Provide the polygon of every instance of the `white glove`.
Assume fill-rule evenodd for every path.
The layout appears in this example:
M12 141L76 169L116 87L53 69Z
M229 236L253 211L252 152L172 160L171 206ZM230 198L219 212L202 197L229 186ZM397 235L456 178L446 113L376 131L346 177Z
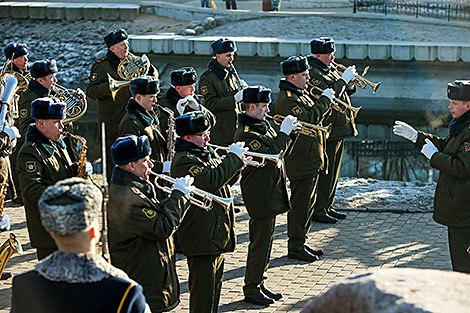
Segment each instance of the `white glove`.
M280 127L280 131L286 134L286 135L290 135L290 133L297 127L301 125L298 123L297 122L297 118L291 115L289 115L285 117Z
M173 161L164 161L163 164L163 168L162 172L165 173L170 173L171 166L171 162Z
M13 126L11 128L7 127L5 127L3 131L8 135L10 139L20 138L21 136L17 127Z
M200 106L194 97L190 95L189 95L184 98L187 102L187 105L191 108L196 111L198 111L200 110Z
M185 195L186 195L194 191L195 187L191 185L194 183L194 178L189 176L190 175L186 175L185 177L176 178L173 186L173 190L177 190L181 192Z
M438 150L436 146L432 143L430 139L425 139L426 144L422 146L421 153L422 153L430 160L434 154L438 152Z
M394 134L405 138L413 142L414 143L416 143L418 135L418 132L411 126L401 121L395 121L395 125L393 127L393 132Z
M85 171L87 177L91 177L93 173L93 167L91 163L90 162L86 162Z
M242 101L243 97L243 89L239 91L234 95L235 102L239 102Z
M8 215L7 214L3 214L3 216L0 221L0 231L9 231L11 226L10 221L10 219Z
M356 70L355 65L351 65L353 66L349 66L343 73L341 77L346 83L349 83L357 74Z
M249 87L249 86L246 82L245 80L241 79L240 80L240 85L242 89L245 89Z
M238 142L230 145L228 151L227 149L227 153L232 153L236 155L241 159L242 159L244 153L248 151L248 148L245 148L244 145L246 143L242 142Z
M14 149L15 148L17 143L17 139L15 138L13 139L11 139L11 148Z
M334 89L328 88L323 91L322 95L327 97L331 101L333 100L335 93Z
M187 102L184 97L183 99L178 100L178 101L176 105L177 110L181 116L182 114L183 116L187 103Z

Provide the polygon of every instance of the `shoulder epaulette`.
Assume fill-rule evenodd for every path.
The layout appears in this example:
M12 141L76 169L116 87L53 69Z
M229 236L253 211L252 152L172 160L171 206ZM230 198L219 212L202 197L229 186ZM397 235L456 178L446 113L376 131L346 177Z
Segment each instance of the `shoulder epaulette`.
M287 90L286 93L288 98L289 96L289 98L293 96L292 95L291 91Z
M96 63L100 63L104 61L104 59L105 61L107 57L106 56L101 58L97 60L96 59Z

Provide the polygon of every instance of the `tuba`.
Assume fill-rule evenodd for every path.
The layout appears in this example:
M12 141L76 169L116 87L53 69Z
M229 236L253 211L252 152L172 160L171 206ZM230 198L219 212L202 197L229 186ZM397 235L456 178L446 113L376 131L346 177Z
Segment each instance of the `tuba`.
M327 126L321 126L308 123L300 121L297 121L300 125L301 126L293 130L294 133L301 134L311 137L316 137L318 136L318 132L324 132L327 137L331 130L332 126L331 124ZM276 115L272 116L267 115L265 116L273 120L276 125L281 125L285 117L285 116L280 115Z
M1 178L0 185L0 221L1 221L6 224L1 226L4 227L0 230L10 230L10 219L7 214L3 214L4 208L4 206L7 193L8 183L8 174L5 170L1 170L0 173L0 180Z
M364 70L362 74L362 75L357 74L353 79L352 82L353 83L357 86L362 89L366 89L369 85L372 89L373 93L375 93L380 86L381 82L375 83L372 82L363 77L367 74L369 67L368 65ZM333 61L330 63L335 67L337 71L341 74L347 69L347 67L341 64L340 64Z
M145 54L140 57L136 56L130 53L119 63L118 67L117 72L122 81L115 80L108 74L109 88L111 92L112 97L114 100L118 91L127 86L129 86L131 80L145 75L148 73L150 66L150 62L148 58Z
M10 258L14 253L18 253L20 256L23 252L23 250L21 244L13 233L10 233L9 238L4 242L0 248L0 277L2 275L7 263Z
M268 154L258 153L250 151L246 151L248 152L244 152L244 156L242 160L246 165L250 166L259 167L263 167L266 165L266 161L270 161L276 163L279 168L281 166L283 153L282 150L279 154L273 155L275 154ZM218 150L222 150L226 152L228 151L229 147L221 146L213 144L208 144L208 146L212 148L216 151ZM256 158L261 159L260 161L256 161L252 159Z
M79 119L86 113L87 107L87 103L86 96L83 91L79 88L76 90L68 89L62 86L55 84L51 89L54 93L53 97L58 99L66 104L66 117L63 122L64 126Z
M13 75L18 81L18 86L16 92L17 95L21 95L21 93L27 89L29 82L31 79L31 74L29 71L26 75L13 71L11 65L11 60L7 60L4 64L0 73L0 84L4 86L5 86L6 80L8 76L9 75Z

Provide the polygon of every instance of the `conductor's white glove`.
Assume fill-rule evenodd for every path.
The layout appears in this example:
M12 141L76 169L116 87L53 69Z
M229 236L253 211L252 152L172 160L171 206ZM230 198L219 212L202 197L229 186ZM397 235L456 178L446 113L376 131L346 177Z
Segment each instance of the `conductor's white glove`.
M291 115L289 115L285 117L280 127L280 131L286 134L286 135L290 135L290 133L297 127L301 125L298 123L297 122L297 118Z
M185 177L176 178L175 181L173 188L175 190L177 190L181 192L186 195L194 191L195 187L193 186L192 185L194 181L194 178L189 176L190 175L186 175Z
M171 161L164 161L163 164L163 168L162 172L165 173L170 173L171 165Z
M5 127L3 131L8 135L10 139L20 138L21 136L17 127L13 126L11 127Z
M192 95L189 95L184 98L185 100L186 98L189 107L194 110L198 111L200 110L200 106L196 100Z
M243 89L239 91L234 95L235 102L239 102L242 101L243 97Z
M93 167L91 163L90 162L86 162L85 171L87 177L91 177L93 173Z
M227 153L232 153L236 155L241 159L242 159L244 153L248 151L248 148L245 148L244 145L246 143L242 142L238 142L230 145L228 151L227 149Z
M393 127L393 132L394 134L405 138L413 142L414 143L416 143L418 135L418 132L411 126L401 121L395 121L395 125Z
M193 96L189 95L179 100L178 101L176 105L177 110L181 116L182 114L183 116L186 106L188 106L195 110L200 110L200 107L196 100L195 100Z
M341 77L346 83L349 83L357 74L356 70L355 65L351 65L353 66L349 66L343 73Z
M434 154L438 152L438 150L436 146L432 143L430 139L425 139L426 144L422 146L421 153L422 153L430 160Z
M322 95L327 97L331 101L333 100L335 93L334 89L328 88L323 91Z

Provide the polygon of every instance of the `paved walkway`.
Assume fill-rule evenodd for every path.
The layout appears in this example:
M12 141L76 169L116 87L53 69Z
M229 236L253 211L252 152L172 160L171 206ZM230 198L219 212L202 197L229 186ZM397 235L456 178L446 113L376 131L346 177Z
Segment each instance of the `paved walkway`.
M403 267L451 270L448 252L446 229L433 221L430 213L405 214L350 212L347 219L335 225L313 224L309 236L308 244L313 247L323 249L326 254L319 260L311 264L286 258L287 221L286 214L279 216L277 220L271 261L268 275L267 286L277 292L282 292L284 298L268 308L264 308L243 302L242 290L248 242L248 218L245 208L241 206L242 212L237 215L238 246L235 252L226 255L224 280L219 312L300 312L301 308L313 297L323 292L329 287L345 277L378 268ZM16 234L25 250L23 256L13 255L5 269L15 275L34 268L36 261L35 254L29 243L26 226L23 207L14 207L8 203L4 210L12 219L12 232ZM188 272L185 258L179 254L177 264L182 290L181 303L173 312L188 312L189 301L188 282ZM12 278L0 282L0 313L9 312ZM2 232L0 236L0 243L6 240L9 232Z

